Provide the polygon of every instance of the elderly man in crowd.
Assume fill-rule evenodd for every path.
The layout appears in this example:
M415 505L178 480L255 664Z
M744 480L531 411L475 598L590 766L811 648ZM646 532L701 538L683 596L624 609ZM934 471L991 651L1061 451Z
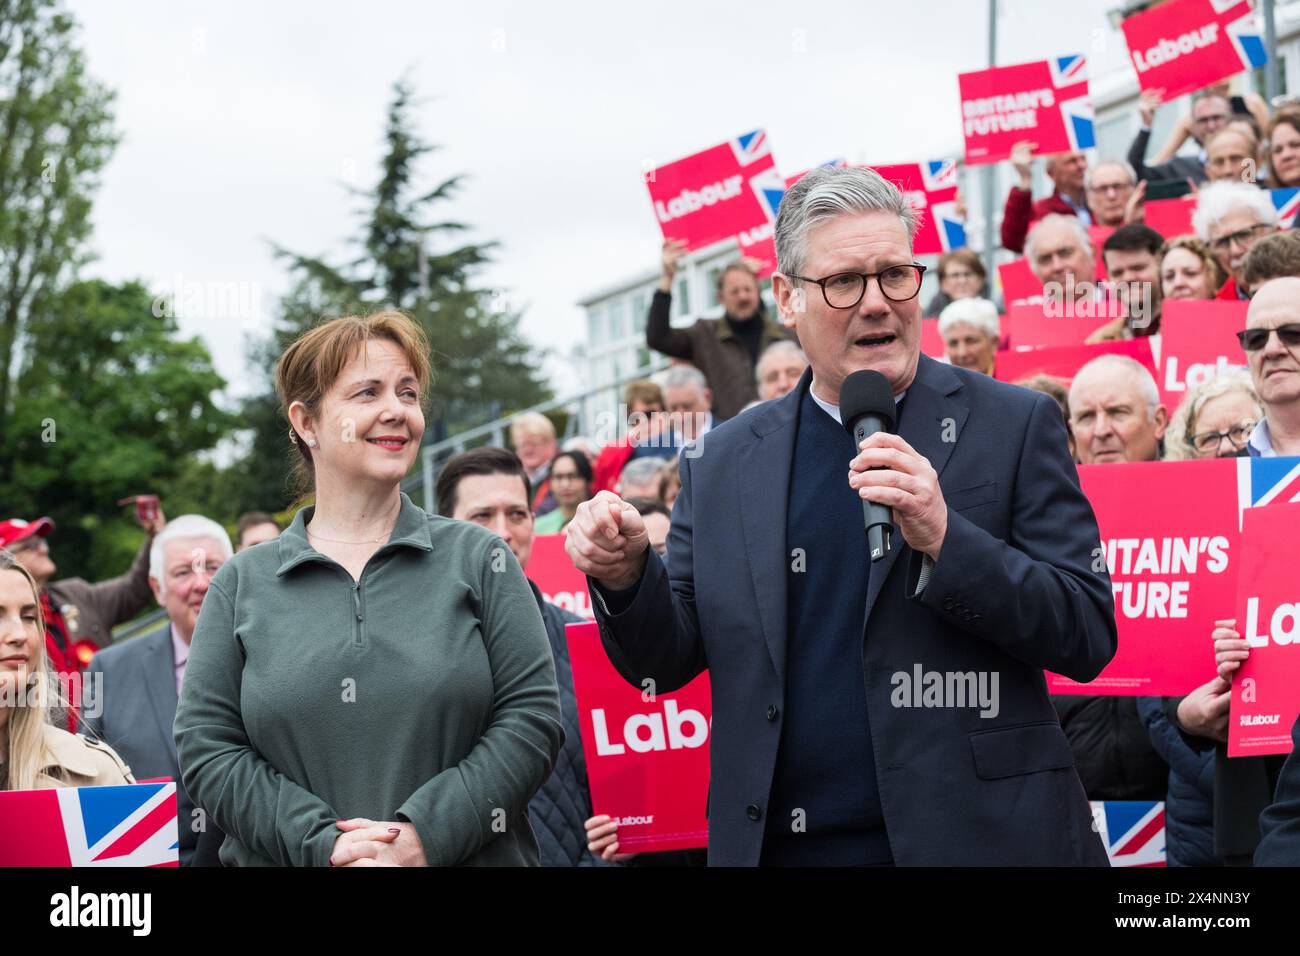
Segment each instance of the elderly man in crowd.
M1101 297L1095 278L1096 267L1091 243L1086 226L1075 216L1052 214L1045 216L1031 228L1025 241L1025 253L1032 272L1043 283L1045 295L1051 300L1072 303Z
M760 401L765 401L784 396L795 387L807 366L807 358L801 348L793 341L784 340L770 344L760 357L756 372L756 381Z
M1128 205L1137 184L1137 177L1132 167L1124 160L1104 159L1089 169L1085 177L1085 187L1088 204L1092 214L1093 224L1115 228L1124 224L1128 210Z
M623 499L641 499L662 500L664 478L662 460L654 458L640 458L629 461L621 473L615 491Z
M1160 445L1169 417L1160 400L1155 380L1144 366L1127 356L1103 355L1084 365L1072 380L1068 401L1077 457L1082 464L1158 461ZM1135 698L1120 696L1057 695L1053 700L1088 795L1092 800L1162 800L1166 797L1168 767L1154 750L1137 710Z
M1198 194L1196 208L1193 215L1193 226L1196 233L1210 248L1217 261L1229 277L1215 297L1222 300L1246 300L1249 296L1245 293L1243 269L1246 257L1255 242L1264 236L1278 231L1278 215L1268 192L1242 182L1218 182L1201 189Z
M951 364L990 376L994 374L995 359L1001 336L997 307L991 301L981 298L958 299L945 307L938 320L938 330L944 343L946 355Z
M222 526L205 517L191 513L174 519L151 541L148 582L156 601L167 612L167 621L150 633L96 653L87 671L86 727L121 755L137 779L168 777L176 781L181 865L219 865L215 856L222 840L212 821L196 810L182 784L173 726L195 625L212 576L233 554L230 538Z
M1247 315L1246 330L1238 335L1246 353L1253 382L1264 410L1264 418L1256 426L1247 444L1248 453L1253 457L1300 456L1300 278L1286 277L1271 280L1263 284L1252 299Z
M1009 160L1017 175L1017 182L1009 192L1005 205L1001 228L1002 246L1013 252L1021 252L1025 245L1026 234L1034 222L1053 214L1078 217L1085 227L1093 224L1093 217L1088 207L1085 183L1088 166L1085 154L1080 151L1048 155L1044 170L1054 186L1052 194L1035 202L1032 198L1032 143L1020 142L1013 145Z
M1162 290L1159 257L1165 241L1158 232L1140 223L1133 223L1119 228L1103 242L1103 253L1110 285L1118 294L1124 314L1095 330L1087 339L1088 343L1153 335L1159 332L1162 303Z
M725 310L721 319L700 319L685 329L674 329L670 322L674 278L686 248L684 243L669 240L664 243L661 259L661 279L650 306L646 329L646 345L660 353L689 362L702 372L713 395L713 410L719 421L731 418L756 397L755 371L760 355L772 342L792 337L781 325L767 316L762 300L757 277L748 262L740 260L727 264L717 279L718 298Z
M670 368L664 377L663 392L668 417L674 431L677 446L701 438L711 430L715 423L713 412L713 395L704 375L699 369L686 365L677 365Z
M558 452L558 445L555 427L548 418L538 412L526 412L513 419L510 426L510 441L527 472L531 486L534 490L532 504L534 514L541 517L559 505L550 490L549 477L550 463Z

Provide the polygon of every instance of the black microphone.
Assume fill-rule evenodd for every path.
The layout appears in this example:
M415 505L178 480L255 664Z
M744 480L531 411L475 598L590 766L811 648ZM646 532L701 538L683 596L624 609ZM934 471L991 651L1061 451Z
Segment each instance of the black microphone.
M842 424L853 437L856 449L868 436L881 431L893 433L896 426L896 406L890 385L885 376L878 371L867 369L851 373L843 382L839 396L839 407ZM863 499L865 525L872 562L878 561L888 554L893 521L891 507Z

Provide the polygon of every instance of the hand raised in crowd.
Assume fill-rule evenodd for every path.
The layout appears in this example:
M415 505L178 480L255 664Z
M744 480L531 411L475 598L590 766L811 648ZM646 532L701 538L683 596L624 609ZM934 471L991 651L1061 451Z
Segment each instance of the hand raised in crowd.
M849 484L864 498L891 507L904 539L913 550L926 554L937 562L947 529L947 509L936 473L930 463L898 435L878 431L860 443L861 452L850 462Z
M662 274L660 287L663 291L672 292L671 285L679 266L681 259L687 251L687 244L680 240L668 239L663 243L661 257L661 266Z
M585 821L588 850L605 861L624 862L637 856L637 853L617 853L619 845L617 834L619 824L608 815L597 815Z
M1146 89L1140 94L1138 102L1138 111L1142 125L1148 128L1152 126L1156 111L1163 102L1163 88Z
M1028 190L1032 189L1032 165L1034 154L1038 144L1031 141L1019 141L1013 145L1009 155L1009 160L1019 179L1019 185L1021 189Z
M604 588L611 591L627 590L637 583L645 566L648 537L644 522L637 510L612 492L605 490L578 506L574 517L565 528L565 550L576 569L594 579Z
M1232 675L1249 656L1249 645L1235 629L1235 618L1216 621L1212 637L1215 647L1215 658L1219 676L1225 680L1231 680Z
M968 208L963 195L962 191L960 187L956 189L954 197L954 213L957 219L963 223L967 221L968 215Z
M336 839L330 861L331 865L337 867L349 865L390 865L412 867L427 866L422 843L413 824L405 822L375 821L364 818L337 821L337 827L344 832ZM367 858L375 862L364 863Z
M1225 742L1227 738L1231 684L1221 677L1217 676L1194 690L1182 699L1178 706L1177 715L1178 721L1189 734Z
M1124 224L1140 223L1144 221L1145 215L1145 199L1147 183L1145 179L1138 182L1125 206L1124 217Z

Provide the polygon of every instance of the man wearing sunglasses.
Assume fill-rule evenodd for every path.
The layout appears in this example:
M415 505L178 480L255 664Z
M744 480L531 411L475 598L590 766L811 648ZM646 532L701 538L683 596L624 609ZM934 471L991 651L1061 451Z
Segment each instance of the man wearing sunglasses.
M1274 278L1259 287L1251 301L1247 315L1247 328L1237 336L1247 356L1253 382L1264 408L1264 418L1256 426L1246 446L1251 457L1300 456L1300 277Z

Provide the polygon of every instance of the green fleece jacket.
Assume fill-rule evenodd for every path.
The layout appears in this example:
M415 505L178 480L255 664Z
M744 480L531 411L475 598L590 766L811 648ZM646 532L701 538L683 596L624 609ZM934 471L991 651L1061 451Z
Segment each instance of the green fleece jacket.
M372 556L358 581L310 545L304 532L314 508L303 508L281 537L238 553L213 577L196 626L174 726L183 786L226 835L219 855L224 865L328 865L340 819L357 817L414 824L430 865L537 865L537 848L526 805L550 772L563 740L554 665L541 614L520 568L502 540L480 526L429 515L404 496L391 539Z

